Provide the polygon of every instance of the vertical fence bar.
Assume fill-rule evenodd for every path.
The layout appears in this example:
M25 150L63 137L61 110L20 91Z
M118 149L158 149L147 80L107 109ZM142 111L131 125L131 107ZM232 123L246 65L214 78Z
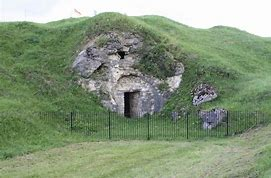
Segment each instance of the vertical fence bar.
M111 114L109 110L108 113L108 125L109 129L108 127L108 132L109 140L111 140Z
M148 137L147 135L147 140L150 140L150 127L149 129L150 125L150 122L149 124L150 120L150 114L148 114L147 117L147 133Z
M226 114L226 136L229 136L229 111L227 111Z
M255 112L256 118L255 116L256 120L256 126L259 122L259 115L257 111Z
M188 116L188 112L186 112L186 127L187 125L186 130L186 138L189 139L189 125L188 127L189 121L187 120L189 120Z
M72 133L73 127L73 112L71 112L70 115L70 129Z

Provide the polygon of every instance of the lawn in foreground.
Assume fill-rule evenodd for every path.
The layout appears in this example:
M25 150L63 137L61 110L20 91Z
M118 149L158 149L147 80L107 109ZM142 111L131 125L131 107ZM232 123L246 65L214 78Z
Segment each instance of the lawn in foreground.
M245 177L270 176L271 156L271 126L261 128L250 131L250 132L234 138L209 140L173 142L161 141L130 141L102 142L86 142L78 144L74 144L60 148L56 148L45 151L40 151L32 154L21 156L6 160L0 162L0 177Z

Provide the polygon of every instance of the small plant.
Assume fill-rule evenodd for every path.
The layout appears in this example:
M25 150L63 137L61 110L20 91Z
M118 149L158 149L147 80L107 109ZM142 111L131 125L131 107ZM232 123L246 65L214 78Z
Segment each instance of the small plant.
M166 77L170 77L174 75L175 71L175 61L173 55L169 52L167 50L165 45L164 44L160 44L153 47L148 47L142 50L142 58L139 63L137 67L138 68L142 71L149 74L153 75L161 79L165 79Z
M97 38L96 42L97 46L101 48L102 47L106 45L109 40L109 38L105 35L101 35Z

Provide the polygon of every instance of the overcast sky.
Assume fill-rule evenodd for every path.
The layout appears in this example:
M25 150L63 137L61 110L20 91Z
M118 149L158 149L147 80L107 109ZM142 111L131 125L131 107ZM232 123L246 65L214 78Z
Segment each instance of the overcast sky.
M78 17L80 16L73 11L76 9L84 16L93 16L95 12L99 13L104 12L118 12L132 16L145 15L159 15L167 17L179 22L193 27L202 28L209 28L218 25L222 25L234 27L241 29L260 36L271 37L271 0L0 0L0 21L22 21L24 20L44 23L45 22L57 20L72 17Z

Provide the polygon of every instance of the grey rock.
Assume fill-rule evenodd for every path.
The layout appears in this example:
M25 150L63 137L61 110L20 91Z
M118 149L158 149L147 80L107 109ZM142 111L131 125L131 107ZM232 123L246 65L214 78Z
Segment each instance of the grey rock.
M202 104L202 103L210 101L218 97L217 93L213 87L207 84L202 84L197 87L197 88L192 91L193 99L192 101L193 105L197 105L195 106Z
M87 57L85 54L85 52L82 53L77 57L72 66L73 69L77 72L84 78L89 78L92 73L102 64L100 61L96 60L94 60L94 58Z
M199 111L199 117L202 119L203 123L203 128L206 129L211 129L215 127L224 120L226 119L227 115L227 111L224 109L220 108L216 108L209 111Z
M129 39L125 39L124 44L126 46L130 46L137 45L140 41L136 38L133 38Z
M86 55L91 58L95 58L99 57L99 50L96 50L98 49L94 46L92 47L88 47L86 50Z
M112 55L117 53L119 51L116 49L107 49L107 55Z

